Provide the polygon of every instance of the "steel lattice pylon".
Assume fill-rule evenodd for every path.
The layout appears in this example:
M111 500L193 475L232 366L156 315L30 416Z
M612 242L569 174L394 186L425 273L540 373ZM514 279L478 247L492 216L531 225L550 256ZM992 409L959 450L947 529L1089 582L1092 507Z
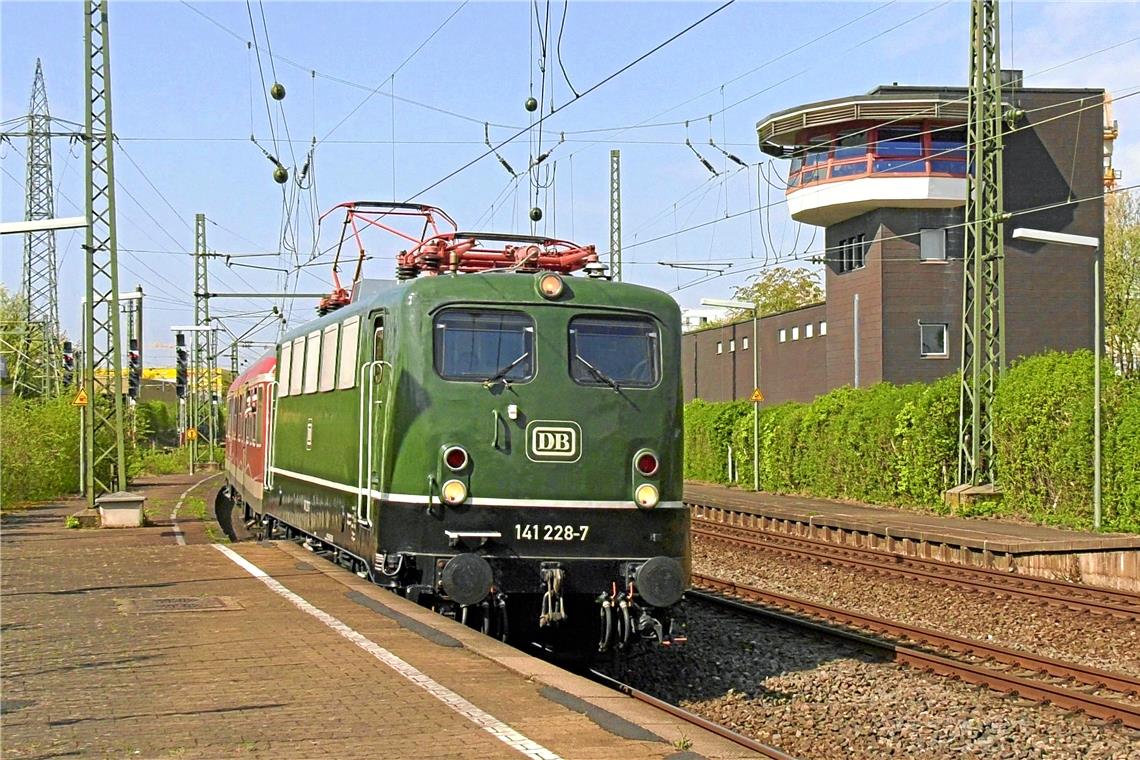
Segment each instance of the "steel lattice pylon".
M621 282L622 277L621 209L620 188L620 151L615 149L610 151L610 242L609 265L611 279Z
M968 177L965 213L965 232L959 448L959 483L973 485L995 482L995 470L992 408L998 377L1005 367L1005 349L1002 152L1002 102L999 33L999 10L997 0L971 0L971 52L968 97L967 144L972 168Z
M85 486L89 507L101 494L125 489L127 482L124 439L122 352L120 347L117 252L110 67L107 0L86 0L84 4L86 70L85 74L86 98L84 135L86 166L86 211L88 222L85 247L87 296L84 307L85 388L89 402L84 408Z
M62 383L62 361L56 264L56 238L53 230L28 233L25 237L23 272L23 290L26 301L26 331L22 337L18 370L14 375L15 388L22 396L55 395L60 391ZM54 202L52 172L51 121L41 63L37 58L32 91L29 102L27 132L26 220L32 221L54 218Z
M200 213L195 216L195 275L194 286L196 330L192 333L191 378L192 388L189 407L190 421L189 427L197 431L196 436L191 439L191 459L194 465L209 464L213 463L216 432L214 398L216 383L216 355L214 334L211 329L208 302L208 286L206 234L206 217Z

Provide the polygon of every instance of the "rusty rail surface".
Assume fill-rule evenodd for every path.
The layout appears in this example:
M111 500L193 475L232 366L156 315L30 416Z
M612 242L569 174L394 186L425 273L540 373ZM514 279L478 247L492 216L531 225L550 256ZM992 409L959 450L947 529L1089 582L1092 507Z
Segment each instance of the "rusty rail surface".
M763 744L721 725L639 690L594 669L590 669L589 674L591 678L618 691L726 739L736 744L773 760L796 760L796 758L768 745Z
M1140 621L1140 594L1017 574L991 569L902 555L894 553L772 532L733 521L731 516L748 514L718 507L691 504L707 513L728 515L729 521L694 516L692 520L693 535L748 548L839 564L862 570L1001 595L1024 598L1083 612L1091 612Z
M1126 695L1140 695L1140 679L966 639L759 589L746 585L693 573L693 585L718 593L690 592L698 598L735 607L751 614L765 616L892 653L896 661L938 674L1067 709L1081 711L1094 717L1140 729L1140 704L1133 704L1086 693L1090 689L1107 689ZM736 602L720 594L817 618L832 624L825 625L781 612ZM902 643L909 641L975 658L976 662L953 659ZM1078 682L1084 686L1070 687L1050 681L1013 674L1015 668L1032 671L1052 678ZM836 623L895 639L887 641L837 627ZM988 663L1004 664L1006 669L997 669Z

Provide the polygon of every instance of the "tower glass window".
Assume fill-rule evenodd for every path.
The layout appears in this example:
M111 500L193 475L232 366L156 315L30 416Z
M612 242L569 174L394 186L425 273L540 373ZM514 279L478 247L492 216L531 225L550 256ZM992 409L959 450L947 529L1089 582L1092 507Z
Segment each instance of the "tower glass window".
M941 229L920 229L920 247L919 256L921 261L946 261L946 230Z

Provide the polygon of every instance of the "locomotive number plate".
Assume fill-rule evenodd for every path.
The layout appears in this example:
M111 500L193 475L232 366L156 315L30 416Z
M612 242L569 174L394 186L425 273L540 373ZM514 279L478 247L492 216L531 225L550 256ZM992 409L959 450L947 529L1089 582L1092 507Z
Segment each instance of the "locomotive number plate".
M588 525L535 524L514 524L516 540L549 541L585 541L590 528Z

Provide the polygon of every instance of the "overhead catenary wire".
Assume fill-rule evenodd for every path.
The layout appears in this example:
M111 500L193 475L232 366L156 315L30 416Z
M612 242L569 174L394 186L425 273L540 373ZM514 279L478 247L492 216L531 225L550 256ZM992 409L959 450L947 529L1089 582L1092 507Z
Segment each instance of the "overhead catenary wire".
M539 118L536 123L517 131L494 147L498 149L527 133L536 125L553 116L614 79L623 73L704 23L735 3L736 0L729 0L678 32L592 85L574 98L553 109ZM417 192L404 200L411 201L461 173L488 156L493 152L488 150Z

